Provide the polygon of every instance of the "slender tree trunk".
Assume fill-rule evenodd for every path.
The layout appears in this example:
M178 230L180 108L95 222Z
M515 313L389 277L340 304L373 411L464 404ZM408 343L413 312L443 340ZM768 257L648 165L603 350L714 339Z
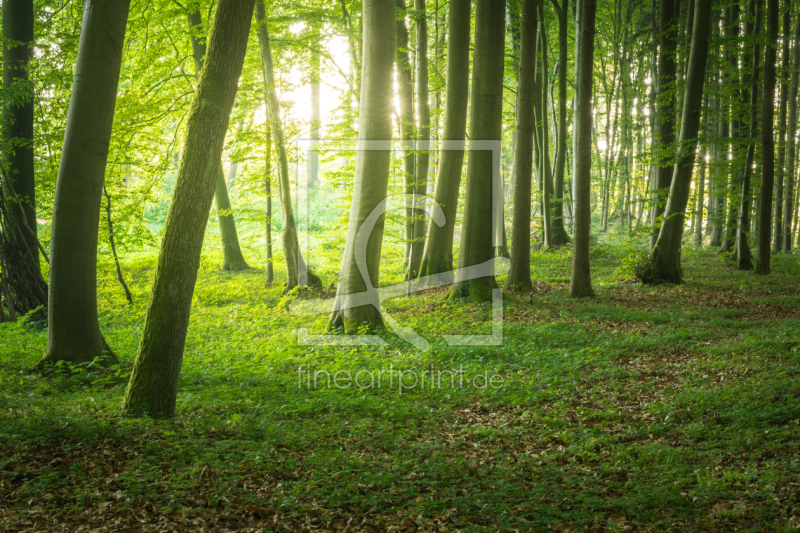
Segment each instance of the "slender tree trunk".
M312 147L317 144L314 141L320 140L321 134L320 99L320 54L312 51L311 88L311 129L310 134L312 141ZM308 176L308 185L309 189L313 188L317 184L319 177L319 153L315 150L311 148L308 158L309 169Z
M209 41L207 55L190 111L184 148L156 269L142 337L122 406L123 413L133 416L171 417L175 410L178 380L188 325L193 291L197 276L205 228L214 190L214 168L220 160L245 54L253 11L254 0L219 0Z
M464 156L464 151L460 146L465 140L469 84L470 0L450 0L448 12L448 30L444 122L442 139L445 146L449 142L455 142L458 149L447 149L444 145L440 152L434 196L435 200L443 209L445 216L445 224L440 227L432 221L428 221L427 236L420 269L420 276L441 275L443 281L452 281L454 232L460 183Z
M728 13L725 37L727 42L726 53L729 65L723 82L732 88L730 100L730 130L731 158L729 166L729 175L727 191L727 213L722 243L720 252L732 252L735 246L737 222L737 212L741 191L739 176L741 170L743 155L746 151L740 147L740 140L743 135L742 116L745 108L748 104L741 95L742 90L738 88L740 83L738 54L736 48L740 31L739 24L739 7L738 2L733 2L728 8Z
M780 100L778 134L778 155L776 173L774 208L773 235L772 251L777 254L781 249L781 231L783 215L783 200L786 164L786 146L787 140L786 135L788 103L790 55L791 23L791 16L792 12L791 5L784 1L784 12L782 38L783 36L780 78Z
M4 157L8 164L7 171L10 187L6 186L5 196L11 202L21 201L21 210L15 206L9 209L9 214L17 233L18 240L28 250L22 250L23 255L31 254L33 266L39 270L39 253L36 233L37 229L34 164L34 103L33 84L29 77L28 67L34 51L34 15L33 0L4 0L2 18L4 43L3 50L3 88L9 100L3 101L3 123L6 129L3 133Z
M361 59L357 45L357 39L352 24L351 17L346 6L345 0L340 0L343 22L348 40L348 49L350 57L351 68L353 69L353 85L356 89L355 97L359 100L360 96L361 75L362 69Z
M749 135L742 177L741 194L741 201L739 209L739 220L736 245L737 255L737 268L741 270L752 270L753 266L751 253L748 240L750 226L752 203L751 182L755 152L755 146L758 128L757 120L758 108L758 85L760 54L760 45L756 40L749 61L743 63L747 65L752 65L748 88L743 91L742 103L749 100L750 104L749 123ZM757 0L750 0L748 9L751 20L755 18L755 24L748 23L752 28L747 35L757 35L761 27L762 9Z
M284 138L282 121L280 113L280 105L275 88L275 81L264 0L256 0L255 7L258 39L261 47L261 59L267 93L269 117L278 163L278 188L283 220L282 242L287 272L286 293L298 285L322 286L320 279L310 271L305 263L300 249L292 203L288 161Z
M271 285L274 280L273 251L272 234L272 221L273 217L272 206L272 165L271 161L272 153L271 126L268 120L265 124L266 131L265 156L265 185L266 207L266 223L265 227L266 235L266 253L265 280L267 285Z
M51 363L62 360L74 363L91 361L107 350L98 323L96 289L96 261L101 198L111 134L129 4L127 0L90 0L85 3L78 55L56 188L52 228L48 304L48 337L46 351L40 363Z
M518 177L514 192L514 207L512 221L512 257L506 286L511 290L528 291L532 289L530 265L531 177L533 168L532 159L534 116L533 109L537 32L537 0L522 0L522 15L521 20L519 82L517 89L518 108L516 118L517 146L514 162L514 173Z
M652 249L655 245L659 233L663 213L673 174L672 157L674 153L675 134L676 98L677 89L676 85L677 67L676 61L678 36L679 15L676 5L680 0L661 0L659 19L660 23L659 61L658 72L659 110L658 140L660 165L657 171L651 219L653 227L650 244Z
M704 194L706 167L706 155L704 147L701 146L699 157L699 168L697 188L696 218L695 227L695 246L702 247L704 207Z
M403 142L403 166L405 194L413 194L415 190L415 166L416 160L413 147L415 136L415 124L413 102L414 86L412 76L412 66L409 59L409 38L405 20L406 12L405 0L396 0L398 13L396 22L397 46L395 56L399 102L400 106L399 111L401 137ZM414 238L414 210L412 205L407 205L405 211L405 246L404 261L410 260L412 242Z
M569 243L570 239L564 225L564 190L567 144L568 135L567 128L567 70L568 36L567 38L569 0L563 0L558 8L559 26L558 98L558 138L554 182L554 208L553 227L554 235L553 244L557 246Z
M417 104L419 124L419 140L423 142L430 142L430 112L428 100L428 79L427 24L425 8L425 0L415 0L417 49L416 58L417 73L416 77L417 85ZM425 242L425 231L428 220L421 214L420 209L424 208L424 201L418 200L415 203L415 216L413 232L414 239L412 244L408 274L409 279L416 278L420 269ZM414 192L419 199L427 194L427 183L429 167L429 150L420 150L416 157L415 180Z
M366 242L356 241L359 230L370 215L386 201L390 168L392 125L389 110L392 106L394 57L397 49L396 32L396 4L394 0L364 0L363 5L363 65L359 119L359 142L385 141L386 150L363 150L358 153L353 197L345 248L334 309L328 323L328 329L342 328L349 333L354 333L360 326L377 327L383 324L378 297L369 289L378 287L384 223L384 215L379 216ZM366 292L371 293L369 304L357 301L359 294ZM357 263L365 259L367 272L362 272Z
M536 117L536 124L538 144L538 170L539 182L542 201L541 201L544 235L544 248L550 248L554 245L552 200L553 192L553 178L549 155L549 124L545 101L547 93L546 89L549 85L548 74L546 27L543 15L542 0L539 0L539 23L543 30L538 33L539 43L539 71L536 78L538 84L534 108Z
M215 190L215 199L219 229L223 252L223 262L222 269L227 271L236 270L243 270L249 268L242 254L231 206L228 191L221 160L218 166L211 171L216 175ZM196 10L188 16L195 72L195 78L199 77L207 51L205 35L203 28L200 10Z
M683 279L681 265L681 244L696 152L703 100L703 94L711 30L711 2L696 2L694 8L694 18L692 39L684 98L684 105L681 125L679 157L675 164L668 198L663 221L656 244L651 253L652 275L644 275L643 281L681 283Z
M471 94L472 103L470 113L470 142L478 140L500 141L502 132L502 106L505 40L504 27L505 0L476 0L476 15L475 40ZM459 269L483 263L493 258L492 206L494 202L487 200L494 198L493 175L494 168L493 153L487 150L469 150L463 224L460 240L458 264ZM449 293L449 297L468 297L474 301L485 301L491 299L491 289L497 286L493 276L467 280L457 278Z
M779 11L778 0L767 0L767 42L765 50L765 57L761 125L762 167L762 174L760 200L757 262L755 272L761 274L770 274L773 189L775 172L775 143L773 135L774 106L776 77L776 63L779 20Z
M797 117L798 84L800 80L800 17L799 15L794 27L794 44L792 52L792 65L788 109L788 122L789 126L787 154L787 166L785 184L785 190L783 211L784 215L781 227L781 248L783 252L790 252L792 245L792 219L795 212L793 201L795 185Z
M589 256L591 213L591 154L593 69L595 30L595 20L597 0L579 0L581 15L578 77L576 81L577 101L574 128L576 138L574 160L574 198L575 204L572 263L570 290L570 297L592 296L594 292L591 285L590 261Z

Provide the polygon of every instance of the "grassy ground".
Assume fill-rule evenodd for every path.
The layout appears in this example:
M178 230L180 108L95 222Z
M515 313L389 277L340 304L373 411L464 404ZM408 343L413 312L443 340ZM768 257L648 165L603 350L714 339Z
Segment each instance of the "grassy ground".
M577 301L567 298L569 256L566 251L534 254L535 292L505 296L503 345L494 347L447 347L441 334L489 333L490 307L443 300L441 288L385 303L392 316L430 340L432 348L422 353L386 332L384 347L297 347L295 330L300 326L320 334L326 317L303 318L288 313L280 287L264 288L262 270L223 274L206 263L200 273L181 376L177 418L171 421L127 420L117 415L140 334L154 259L146 255L126 263L136 304L127 306L108 266L100 283L101 329L123 362L117 369L77 368L46 376L28 371L43 352L47 334L33 325L0 324L0 531L264 531L562 531L788 531L800 527L800 398L786 393L800 384L800 255L776 256L770 277L738 272L712 250L684 252L687 284L646 288L628 280L633 259L626 245L598 243L592 255L597 298ZM328 386L323 378L310 388L302 371L387 371L462 371L466 380L412 388L408 372L402 389L384 375L380 388ZM479 388L483 374L503 386ZM398 270L385 277L393 283L403 274Z

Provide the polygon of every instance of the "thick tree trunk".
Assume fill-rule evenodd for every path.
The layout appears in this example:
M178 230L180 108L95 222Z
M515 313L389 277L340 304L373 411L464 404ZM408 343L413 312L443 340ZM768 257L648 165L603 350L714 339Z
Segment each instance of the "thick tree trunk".
M343 259L334 309L328 323L328 329L342 328L352 334L362 326L377 327L383 324L376 293L372 293L373 300L366 304L352 301L358 295L378 286L384 223L384 215L379 217L366 243L355 241L358 233L365 221L387 198L391 151L392 124L389 110L392 106L394 57L397 49L396 32L396 0L364 0L363 5L363 65L359 122L359 142L385 141L386 150L360 150L357 156L353 198ZM365 259L367 272L361 272L358 262Z
M278 164L278 192L281 206L283 222L282 241L287 272L286 293L297 286L321 286L321 280L310 271L305 263L300 249L292 203L288 160L284 138L282 121L280 113L280 105L275 88L275 82L264 0L256 0L255 10L257 26L257 34L261 49L261 59L268 103L268 112Z
M680 0L661 0L659 17L660 31L658 77L659 104L658 145L660 164L657 171L651 217L652 231L650 243L651 249L655 246L662 222L662 218L673 175L672 157L674 153L675 133L675 121L677 101L676 95L677 91L676 83L677 67L676 61L678 37L679 15L675 5Z
M6 168L10 187L6 187L5 196L11 203L21 202L21 210L16 206L9 209L9 214L17 233L17 241L23 243L23 255L31 254L34 267L39 269L39 253L37 237L34 162L34 103L33 84L29 78L28 65L33 56L34 36L34 15L33 0L7 0L3 2L2 17L4 43L3 50L3 88L7 95L15 95L14 99L3 102L3 141L6 153L4 158L8 164Z
M570 293L571 297L593 296L594 292L591 285L590 261L589 257L591 212L591 196L592 104L594 46L595 34L595 20L597 0L579 0L581 14L578 77L576 81L577 99L574 129L576 139L573 171L575 212L574 217L573 248Z
M741 270L752 270L753 266L751 253L748 240L750 226L752 203L751 182L755 152L755 145L758 127L757 123L758 85L760 54L760 44L756 41L748 61L743 62L744 65L752 65L748 88L742 91L742 103L749 101L749 135L741 183L741 201L739 207L739 221L736 238L737 268ZM747 31L747 35L757 35L761 27L762 10L758 0L750 0L748 9L751 22L754 18L755 23L747 22L751 29Z
M401 138L403 142L403 166L405 194L413 194L415 190L415 166L416 160L413 147L415 136L415 124L413 103L414 86L412 72L412 66L409 59L409 37L405 20L406 14L406 7L405 0L396 0L398 13L396 23L396 30L397 36L395 57L399 103L399 113ZM412 205L407 205L405 211L405 244L404 261L410 260L412 242L414 238L414 210Z
M711 30L711 2L695 2L692 40L684 98L684 103L679 144L679 157L674 166L672 181L662 224L656 244L651 253L651 274L643 276L642 281L681 283L683 279L681 265L681 244L696 152L703 100L703 94Z
M472 85L471 90L470 129L469 136L470 142L483 140L500 141L502 133L502 106L505 38L504 25L505 0L476 0L476 19ZM459 269L480 264L492 259L494 234L492 230L493 178L494 165L492 152L487 150L469 150L463 223L460 241L458 264ZM449 293L449 297L468 297L474 301L485 301L491 299L491 289L496 286L494 276L467 280L457 278Z
M522 7L520 42L519 83L517 89L517 97L518 105L516 118L517 148L514 155L514 172L517 177L514 193L514 208L512 218L512 256L507 281L507 288L511 290L528 291L532 289L530 266L530 249L531 187L534 116L533 109L533 97L534 93L537 32L537 0L522 0Z
M792 245L791 230L794 211L793 199L795 191L796 147L798 84L800 80L800 18L799 16L794 28L794 46L792 52L792 65L788 109L788 124L789 124L784 203L783 209L784 215L781 227L781 251L790 252Z
M215 185L215 168L219 163L241 72L253 13L254 0L219 0L210 36L206 59L189 114L183 153L164 232L142 336L122 407L124 413L131 416L171 417L175 410L177 387L190 313L192 295L197 276L204 234Z
M415 8L417 20L416 29L417 44L416 59L417 107L418 112L419 126L418 139L423 142L430 142L430 112L428 100L428 81L427 24L425 8L425 0L415 0ZM423 216L420 210L424 207L424 201L417 200L414 207L413 242L412 242L408 272L408 279L415 279L418 275L421 264L425 242L424 236L427 223L427 218ZM429 167L429 150L420 150L416 157L414 192L418 199L427 194L427 182Z
M55 195L51 243L48 307L48 337L46 350L40 364L63 360L74 363L91 361L107 349L98 325L96 289L96 261L101 198L111 134L129 4L128 0L90 0L85 3L79 48Z
M243 270L249 268L242 254L231 206L228 191L221 160L217 168L212 170L216 177L215 188L215 200L220 236L223 252L223 262L222 269L228 271ZM195 72L195 78L199 77L207 51L205 33L203 29L201 14L198 9L188 15Z
M444 122L442 139L445 144L449 141L463 143L466 131L469 81L470 19L470 0L450 0L448 12L448 31ZM445 215L445 224L439 227L433 220L428 222L427 235L420 270L420 276L441 275L443 281L452 282L454 232L464 155L463 149L441 149L439 157L434 197L436 202L441 206Z
M765 54L761 126L762 166L762 174L760 200L758 244L756 273L765 274L770 273L773 188L775 171L775 144L773 134L774 104L776 79L776 62L779 19L779 11L778 0L767 0L767 41Z

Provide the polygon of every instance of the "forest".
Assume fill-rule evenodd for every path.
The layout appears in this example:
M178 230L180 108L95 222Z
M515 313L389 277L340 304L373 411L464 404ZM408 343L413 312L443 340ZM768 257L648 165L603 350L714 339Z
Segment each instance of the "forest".
M800 0L64 0L1 0L3 69L0 171L0 531L17 532L665 532L792 531L800 529L800 138Z

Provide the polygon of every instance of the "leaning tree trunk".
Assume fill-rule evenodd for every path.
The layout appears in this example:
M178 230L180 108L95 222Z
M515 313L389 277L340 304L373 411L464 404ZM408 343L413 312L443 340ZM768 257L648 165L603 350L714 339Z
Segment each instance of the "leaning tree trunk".
M679 144L679 158L675 163L671 185L663 220L657 242L651 253L649 267L641 279L645 282L662 282L681 283L683 279L681 265L681 244L695 158L700 124L704 86L711 30L711 2L695 2L692 40L684 96L684 103Z
M514 206L512 220L512 257L506 286L511 290L528 291L532 289L530 266L530 238L532 157L534 118L533 107L537 34L537 0L522 0L519 61L519 83L517 87L517 99L518 105L516 119L517 145L514 157L514 171L516 178L514 193Z
M791 232L794 207L793 200L794 196L796 140L797 128L797 114L798 84L800 80L800 16L794 26L794 46L792 52L792 64L790 88L788 106L788 121L789 125L784 203L783 209L784 215L781 226L781 251L790 252L792 245Z
M46 351L40 363L52 363L62 360L74 363L88 362L107 351L98 323L96 288L96 266L101 197L110 142L129 4L129 0L90 0L85 3L79 48L59 170L56 185L52 227L48 303L48 337Z
M505 0L476 0L476 19L469 135L470 142L482 140L500 141L502 132L502 108L505 37L504 26ZM458 265L460 269L489 261L493 256L493 212L494 198L493 171L500 171L494 168L492 150L469 150L462 232L460 238ZM447 297L468 297L474 301L489 301L496 283L493 275L469 280L457 278Z
M762 174L760 200L757 261L755 272L761 274L766 274L770 272L773 188L775 171L775 144L773 134L774 102L776 79L776 53L779 21L778 0L767 0L767 41L765 54L761 126L762 164Z
M359 294L368 291L367 276L372 287L378 288L384 224L384 215L379 216L366 242L355 242L359 231L368 218L387 198L390 165L392 128L390 110L392 106L393 68L396 49L396 0L364 0L363 5L363 62L360 93L361 97L359 112L359 143L383 141L387 147L383 150L360 150L357 155L353 197L345 247L334 309L328 323L328 329L342 328L349 333L355 333L361 326L378 327L383 323L376 294L372 302L365 304L357 301ZM361 272L358 263L359 258L365 259L367 272Z
M242 254L234 219L232 213L228 190L221 161L219 165L212 171L216 177L215 188L215 199L220 236L223 252L223 263L222 268L229 271L242 270L249 268ZM206 40L202 30L202 18L198 9L189 14L190 35L195 69L195 79L199 76L203 66L203 62L207 52Z
M575 151L573 159L574 199L575 205L572 264L570 286L570 297L592 297L594 292L592 288L589 256L591 213L591 178L593 66L597 0L580 0L579 8L581 13L579 63L576 69L579 77L576 81L576 112L574 121Z
M650 243L651 250L655 245L662 223L662 218L673 175L672 157L674 153L675 133L675 121L677 101L676 94L678 90L676 84L677 68L676 57L677 53L679 16L675 8L678 0L661 0L659 19L660 31L658 77L659 106L658 111L658 147L660 164L657 170L655 188L653 192L654 200L651 213L651 223L653 227Z
M15 240L22 246L21 253L32 257L32 265L39 269L39 254L37 236L34 167L34 101L33 86L29 78L28 65L33 56L34 36L34 15L33 0L6 0L3 4L2 24L4 41L3 52L3 88L8 98L3 104L3 142L7 151L6 156L8 182L6 186L5 197L12 203L21 202L20 207L14 206L8 211L17 234Z
M758 85L760 54L760 46L757 40L754 45L751 58L752 66L749 89L742 91L742 102L749 100L750 104L749 129L749 136L741 183L741 201L739 207L739 222L736 237L737 268L741 270L752 270L753 266L748 237L750 230L750 221L752 205L751 180L755 155L755 142L757 134L758 92ZM756 20L751 31L746 32L750 35L758 35L761 27L762 10L757 0L750 0L749 5L750 19ZM749 62L743 62L746 66Z
M189 115L182 157L166 223L141 340L124 399L122 409L125 414L135 416L171 417L175 410L177 387L190 313L192 295L197 276L204 234L215 186L215 167L220 159L245 55L255 0L219 0L211 31L205 65L201 73Z
M255 8L257 27L257 34L261 49L261 59L268 106L268 111L278 162L278 189L283 219L282 241L287 272L286 292L298 286L312 286L321 287L321 280L306 266L300 249L292 203L288 159L286 150L279 102L275 88L275 81L264 0L256 0Z
M443 281L452 282L454 232L464 155L463 144L465 140L469 83L470 17L470 0L450 0L448 11L448 30L444 122L442 138L443 144L439 157L434 196L435 201L442 207L445 217L444 225L439 226L431 219L428 224L427 235L420 270L420 276L440 275ZM455 143L454 149L448 149L447 143Z
M425 0L415 0L415 6L417 21L416 29L417 37L416 63L417 103L419 126L419 140L423 142L430 142L430 112L428 100L428 78L427 27L425 8ZM409 280L416 278L419 272L425 243L424 238L427 219L421 215L420 209L424 208L424 200L420 199L427 194L427 180L429 165L429 150L420 150L416 157L414 192L416 196L414 213L413 236L408 273Z
M414 90L411 64L409 58L409 38L405 20L406 12L405 0L396 0L398 13L395 30L397 35L395 59L397 74L397 82L399 102L399 113L401 137L403 142L403 166L405 194L413 194L415 190L415 164L416 160L413 147L415 134L415 125L413 103L413 94ZM414 232L414 211L413 206L407 205L405 211L405 243L404 260L409 260L411 253L411 247L415 237Z

